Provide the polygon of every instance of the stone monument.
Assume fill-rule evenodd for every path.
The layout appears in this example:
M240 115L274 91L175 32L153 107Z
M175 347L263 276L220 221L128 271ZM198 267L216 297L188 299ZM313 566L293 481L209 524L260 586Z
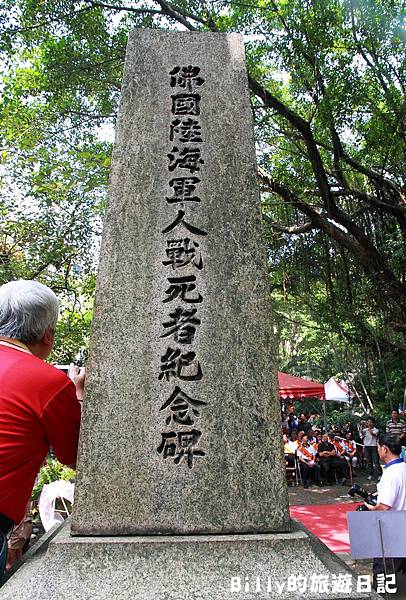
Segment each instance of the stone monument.
M243 46L240 37L139 31L130 36L116 139L97 288L86 403L83 419L73 533L83 535L214 533L288 531L288 502L280 444L280 410L274 387L270 311L265 247L261 234L252 120L247 87Z
M243 598L276 598L287 593L288 576L319 573L320 577L345 577L355 585L350 573L313 537L290 523L281 441L280 410L275 384L266 255L262 236L253 133L242 36L208 33L184 33L136 30L129 39L111 175L109 199L102 244L81 435L73 521L60 531L48 547L29 560L2 589L2 599L58 600L93 598L104 600L226 600L239 594ZM366 598L372 595L309 588L309 598ZM301 598L306 590L293 586L291 578L288 598Z

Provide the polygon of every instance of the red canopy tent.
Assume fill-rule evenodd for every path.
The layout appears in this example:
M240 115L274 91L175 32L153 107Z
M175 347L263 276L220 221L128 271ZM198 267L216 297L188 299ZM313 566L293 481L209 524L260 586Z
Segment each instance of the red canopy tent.
M279 395L283 399L298 399L306 397L315 397L324 398L325 393L323 384L310 380L308 380L281 372L278 372Z

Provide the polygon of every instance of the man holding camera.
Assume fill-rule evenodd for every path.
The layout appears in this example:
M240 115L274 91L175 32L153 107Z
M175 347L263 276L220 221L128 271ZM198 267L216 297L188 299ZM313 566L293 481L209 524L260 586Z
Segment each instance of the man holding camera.
M380 460L384 465L382 477L377 486L377 502L375 506L367 503L364 503L368 510L378 511L397 510L406 511L406 464L400 457L401 446L398 437L392 434L386 433L379 433L377 447ZM377 575L385 572L396 573L406 569L406 557L390 558L385 566L382 558L375 558L373 564L374 583L376 588L376 579Z
M21 280L7 283L0 288L0 578L3 571L7 553L6 537L15 525L22 522L36 476L51 446L61 463L75 466L77 449L84 384L84 370L77 372L73 382L61 371L44 362L51 352L54 342L55 329L59 313L59 304L54 292L38 282Z

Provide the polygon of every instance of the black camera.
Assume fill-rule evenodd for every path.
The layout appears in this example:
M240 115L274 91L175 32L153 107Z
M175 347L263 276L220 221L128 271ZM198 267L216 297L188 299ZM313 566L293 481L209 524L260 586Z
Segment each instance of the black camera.
M348 494L349 496L354 497L357 495L361 497L364 501L373 506L375 506L377 502L377 496L373 495L357 484L355 484L349 489ZM368 511L369 509L363 504L357 507L356 511Z
M54 365L57 369L62 371L67 375L68 375L69 367L69 365L62 365L56 364L58 365Z

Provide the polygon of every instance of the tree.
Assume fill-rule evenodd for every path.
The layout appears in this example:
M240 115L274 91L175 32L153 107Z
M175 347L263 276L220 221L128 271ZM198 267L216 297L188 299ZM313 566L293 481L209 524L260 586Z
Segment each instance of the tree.
M397 364L403 360L406 315L404 241L406 228L403 162L405 146L404 62L405 41L401 0L265 0L204 2L197 0L135 2L76 0L6 0L0 15L3 60L7 67L1 104L3 160L7 167L6 190L17 186L23 196L33 199L43 207L43 222L55 215L62 183L66 206L75 207L70 233L79 242L71 246L47 244L49 251L42 274L53 278L50 267L67 270L68 260L83 254L79 241L94 240L93 230L102 206L111 146L100 141L100 126L115 122L127 32L134 27L242 32L246 37L247 59L258 150L259 175L263 194L264 219L269 228L269 250L272 287L279 315L293 308L300 314L307 305L304 329L311 323L326 330L365 357L358 361L366 372L369 361L395 355ZM33 224L16 219L12 208L12 246L20 257L33 241L23 235ZM63 220L59 241L70 239L65 230L70 221Z

